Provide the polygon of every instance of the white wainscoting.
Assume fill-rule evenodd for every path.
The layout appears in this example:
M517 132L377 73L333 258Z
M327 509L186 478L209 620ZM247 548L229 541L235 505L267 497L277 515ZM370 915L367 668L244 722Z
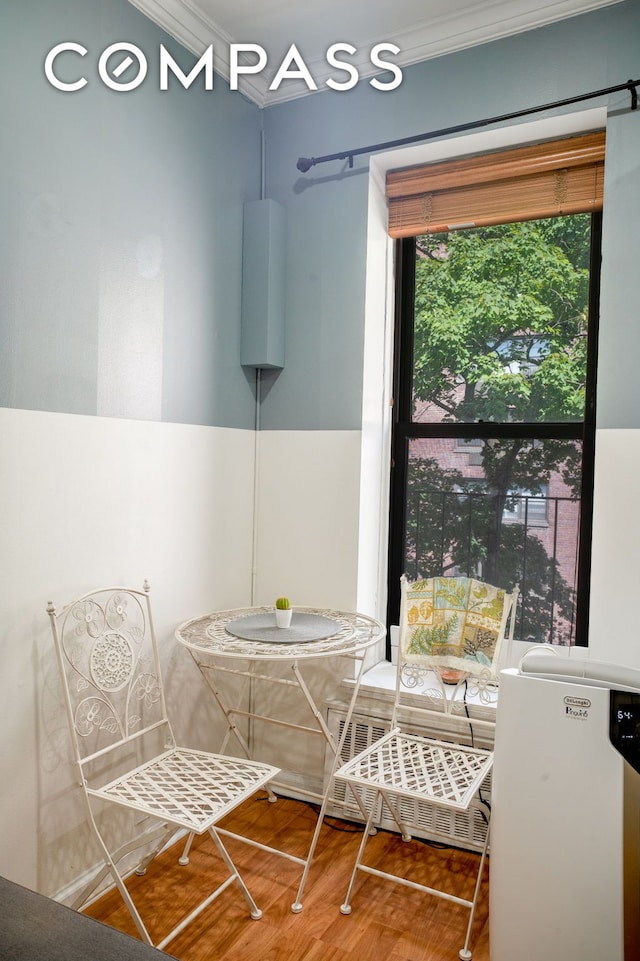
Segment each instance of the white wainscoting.
M360 431L262 431L259 437L259 474L258 483L256 604L271 604L277 595L286 594L294 605L355 609L357 599L360 456Z
M589 639L589 653L591 658L640 668L640 628L638 614L640 591L640 431L629 429L603 429L596 432L596 444Z
M222 605L238 606L250 603L254 434L247 431L0 409L0 503L2 542L0 557L0 621L2 636L0 767L0 864L6 877L47 894L56 894L91 866L92 842L84 828L85 815L73 783L70 751L46 609L48 599L60 606L91 587L118 583L141 587L145 577L151 585L156 627L164 661L169 703L180 736L194 746L217 746L213 702L187 652L178 648L172 632L180 621Z
M271 602L277 594L288 593L295 604L354 609L357 595L360 432L263 432L258 439L248 431L5 409L0 409L0 503L3 549L0 553L0 603L3 650L0 761L4 789L0 795L0 862L7 877L51 896L70 890L94 861L79 792L74 787L69 744L46 613L48 599L60 606L87 589L107 584L151 584L155 621L163 658L169 705L180 738L194 746L218 748L222 727L213 699L187 653L177 646L172 632L180 621L216 608ZM294 756L278 731L256 735L256 749L277 755L306 782L321 783L324 755L319 743L303 757ZM333 696L346 665L326 661L313 673L316 697ZM256 540L254 553L254 459L257 445L259 452Z

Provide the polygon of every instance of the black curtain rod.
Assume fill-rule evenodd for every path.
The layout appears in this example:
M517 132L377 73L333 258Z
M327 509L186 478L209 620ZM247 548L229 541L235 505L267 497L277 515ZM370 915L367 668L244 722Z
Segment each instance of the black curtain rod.
M315 158L300 157L297 162L297 169L305 173L313 166L330 161L348 159L349 167L353 167L353 158L359 155L411 144L447 135L463 132L498 123L604 96L617 92L628 90L631 97L631 110L636 110L638 106L638 97L637 88L640 84L640 80L630 80L625 83L566 99L482 120L474 121L413 136L331 154Z

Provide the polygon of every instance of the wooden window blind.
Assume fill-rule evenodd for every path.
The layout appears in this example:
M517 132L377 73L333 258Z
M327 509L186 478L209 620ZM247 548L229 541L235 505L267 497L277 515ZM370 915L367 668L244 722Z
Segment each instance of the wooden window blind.
M387 194L389 210L389 234L395 238L407 237L456 229L602 210L605 140L604 131L594 133L448 161L389 171L387 175Z

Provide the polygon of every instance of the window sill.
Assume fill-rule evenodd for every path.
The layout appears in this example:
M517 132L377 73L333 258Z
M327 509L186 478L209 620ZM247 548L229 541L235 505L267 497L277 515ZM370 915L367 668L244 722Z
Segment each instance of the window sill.
M360 696L364 697L368 696L392 703L395 695L396 675L396 666L388 661L381 661L365 672L362 678L360 686ZM488 704L482 701L479 694L468 692L466 699L467 705L477 705L484 711L495 713L497 702L497 691L496 695L496 703ZM344 679L343 683L351 688L355 682L351 679ZM431 674L435 688L438 684L435 674Z

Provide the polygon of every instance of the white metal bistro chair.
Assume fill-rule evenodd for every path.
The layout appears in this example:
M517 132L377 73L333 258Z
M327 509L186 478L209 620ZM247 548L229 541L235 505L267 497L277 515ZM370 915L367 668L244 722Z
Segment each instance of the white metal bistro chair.
M163 948L233 882L237 883L254 919L262 915L217 833L215 824L279 773L279 768L243 759L177 747L167 714L157 644L152 620L148 584L142 589L106 588L87 593L57 612L50 601L47 607L61 673L79 781L85 797L89 823L103 858L96 874L71 906L78 910L110 874L120 892L145 943L154 944L124 881L134 869L140 875L176 832L209 833L226 867L229 875L155 946ZM113 852L106 836L114 831L114 824L104 819L104 804L131 811L131 817L117 820L117 832L124 834L124 820L131 834Z
M458 956L465 961L472 957L469 944L489 840L490 807L481 790L493 764L493 752L484 747L474 747L474 727L495 723L482 717L478 720L470 715L465 698L471 680L486 701L495 691L503 641L512 639L518 590L511 594L467 577L445 577L410 582L404 577L402 583L399 643L395 698L390 732L342 766L335 773L367 807L369 815L341 910L345 915L351 913L351 900L358 872L384 878L469 908L469 918L463 947ZM367 841L387 809L405 840L410 840L412 827L416 831L419 805L426 800L441 811L467 812L472 804L480 811L486 828L472 899L466 898L366 865L363 861ZM433 729L433 716L444 712L456 721L456 742L437 739L424 733ZM440 818L433 817L432 831L438 835Z

